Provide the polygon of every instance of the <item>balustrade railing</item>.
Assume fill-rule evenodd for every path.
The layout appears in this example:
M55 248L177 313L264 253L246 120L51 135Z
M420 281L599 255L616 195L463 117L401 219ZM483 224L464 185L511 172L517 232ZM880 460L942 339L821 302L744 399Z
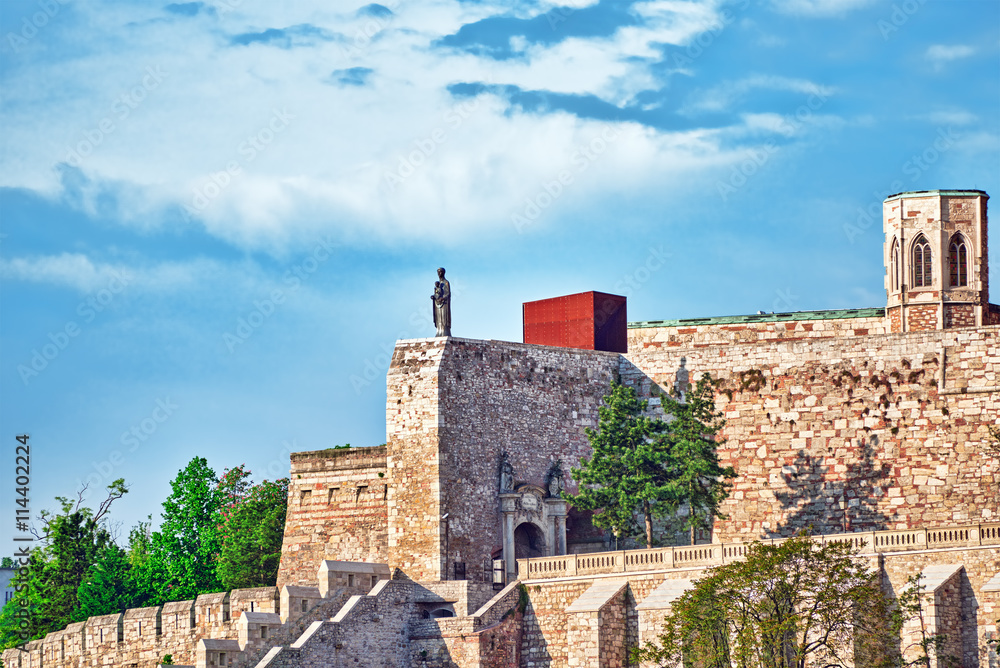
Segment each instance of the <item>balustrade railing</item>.
M748 549L754 543L718 543L688 546L573 554L517 560L520 579L544 579L584 575L649 571L671 568L691 568L715 566L745 558ZM961 547L1000 546L1000 522L927 529L897 530L821 535L811 537L818 542L849 542L862 554ZM787 539L765 539L760 542L777 544Z

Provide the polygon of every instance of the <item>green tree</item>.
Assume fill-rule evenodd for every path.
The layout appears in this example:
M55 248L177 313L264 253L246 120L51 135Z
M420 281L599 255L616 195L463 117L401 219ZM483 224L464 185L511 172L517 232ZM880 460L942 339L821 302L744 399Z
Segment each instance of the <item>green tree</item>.
M683 503L689 510L684 526L689 529L691 544L695 543L695 529L711 529L715 518L726 518L719 511L720 504L727 496L732 486L730 481L736 476L734 468L720 466L717 449L722 442L718 435L724 425L721 412L715 410L715 383L707 372L698 381L695 386L683 399L662 397L664 411L669 417L664 437L669 453L669 481L665 492L677 503Z
M653 519L677 512L678 505L670 486L670 454L661 437L666 428L663 422L643 415L648 403L638 399L634 389L614 382L599 411L598 430L585 429L592 449L592 457L581 459L580 468L571 469L571 475L579 484L579 492L575 495L564 492L563 497L577 509L595 511L593 522L596 526L610 530L618 537L644 535L648 548L653 546ZM637 514L643 518L644 526L640 527L636 519Z
M226 505L221 512L222 545L217 566L217 574L226 589L274 586L276 582L283 538L285 515L286 517L289 479L283 479L273 482L265 481L249 488L243 496Z
M142 607L146 601L139 589L135 577L135 572L130 563L126 551L112 543L105 547L95 562L88 570L77 591L78 608L74 616L78 622L90 617L108 614L133 607Z
M879 576L854 557L854 548L848 543L837 542L818 545L807 537L799 536L775 545L756 543L749 547L746 559L715 568L673 603L658 641L633 650L633 659L664 667L685 666L759 668L804 668L808 665L837 666L865 665L874 668L888 668L899 665L898 640L903 615L893 614L890 602L879 586Z
M138 577L140 584L154 588L153 603L193 598L202 593L221 591L223 587L216 574L216 563L221 544L218 517L222 496L219 490L219 480L205 458L195 457L182 469L171 483L171 493L162 505L160 530L151 534L147 555L141 567L143 571Z
M39 638L76 620L78 605L77 592L89 570L106 548L113 543L106 525L107 517L113 503L129 491L122 478L107 486L108 494L95 511L83 505L86 488L79 491L76 501L63 497L56 497L62 509L54 514L42 510L39 517L40 530L34 532L41 545L32 550L28 567L18 569L13 581L17 594L11 604L5 606L0 614L0 645L4 648L15 646L27 639ZM19 612L27 623L28 638L21 636Z

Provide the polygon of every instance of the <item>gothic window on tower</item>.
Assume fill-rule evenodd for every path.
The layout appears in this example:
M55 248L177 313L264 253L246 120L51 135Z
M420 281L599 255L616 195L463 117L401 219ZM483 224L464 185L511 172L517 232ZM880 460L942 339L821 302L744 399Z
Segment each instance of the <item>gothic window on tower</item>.
M952 239L949 248L950 285L953 287L963 287L968 286L968 256L967 245L964 239L961 235L955 235Z
M924 235L920 235L914 244L912 253L913 257L912 268L913 266L913 287L931 287L933 283L932 278L931 247Z
M900 274L899 251L899 246L898 241L894 238L891 245L890 256L890 283L892 291L898 291L900 288Z

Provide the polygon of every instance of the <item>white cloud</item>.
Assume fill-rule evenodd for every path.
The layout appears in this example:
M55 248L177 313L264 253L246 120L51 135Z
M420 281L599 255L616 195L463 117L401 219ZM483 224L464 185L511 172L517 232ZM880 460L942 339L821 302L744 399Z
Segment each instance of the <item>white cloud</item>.
M87 256L80 254L65 253L55 256L25 257L6 259L0 259L0 276L6 280L13 280L67 287L84 293L105 287L110 280L121 272L121 267L113 267L109 265L95 265Z
M171 292L193 288L207 281L215 281L220 275L234 273L227 266L215 261L206 259L195 259L182 262L169 262L150 264L135 258L120 262L102 262L80 253L63 253L58 255L24 256L0 260L0 276L6 280L20 281L66 288L82 293L86 293L105 288L114 281L126 284L131 289L138 285L143 291L158 292ZM242 266L239 275L246 276L256 273L246 271L247 266Z
M925 114L917 118L939 125L968 125L978 120L977 116L965 110L956 109L950 110L941 110Z
M694 95L692 100L685 106L688 112L720 111L730 108L740 99L748 93L757 90L786 91L800 93L806 96L818 96L825 99L835 92L834 88L817 84L807 80L769 75L756 75L735 81L729 81Z
M719 24L717 2L650 0L633 8L640 22L603 39L570 38L551 45L527 45L524 58L502 61L432 47L434 41L472 21L508 11L499 4L432 0L395 5L393 18L378 20L328 8L328 3L242 6L218 20L208 16L162 21L158 8L95 4L78 7L89 29L47 34L73 56L23 54L5 72L5 160L0 167L0 185L33 189L53 197L70 196L87 212L141 228L161 224L169 208L187 204L210 234L241 247L278 252L326 232L348 239L393 243L406 239L464 240L483 232L510 230L510 211L572 160L574 153L602 131L603 125L567 114L518 114L492 94L457 102L446 90L451 83L484 82L576 95L591 95L620 106L642 91L659 85L648 66L660 58L656 43L684 44ZM625 126L621 142L579 181L593 180L593 187L578 187L559 206L588 206L616 188L646 187L663 195L664 176L687 170L693 174L733 157L719 147L719 133L667 133ZM293 25L315 25L344 38L288 50L265 45L229 46L225 36ZM370 86L334 86L326 83L332 70L371 68ZM810 91L823 89L806 81L761 78L742 85ZM386 176L410 161L419 162L401 184L388 185ZM80 165L69 189L55 166L66 160ZM631 174L638 184L622 181L613 169ZM108 35L116 35L114 50L105 46ZM617 155L627 153L634 162L622 163Z
M935 69L939 70L952 61L968 57L974 54L975 50L973 47L965 45L943 45L938 44L928 47L925 56L931 63Z
M849 12L872 4L874 0L772 0L771 3L775 10L783 13L800 16L819 18L841 16Z

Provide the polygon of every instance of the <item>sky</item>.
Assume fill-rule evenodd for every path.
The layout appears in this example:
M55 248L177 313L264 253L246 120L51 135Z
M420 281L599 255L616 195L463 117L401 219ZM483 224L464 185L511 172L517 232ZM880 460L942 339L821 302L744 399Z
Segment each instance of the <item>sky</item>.
M460 337L520 341L522 302L591 290L626 295L630 321L884 305L880 202L889 194L907 190L976 189L1000 193L1000 2L993 0L396 0L390 2L221 0L166 4L125 0L5 0L0 5L0 447L0 550L10 550L15 518L15 436L30 433L30 504L34 514L79 491L94 505L111 479L123 477L132 490L111 511L123 541L132 525L159 512L173 476L195 456L204 456L218 472L244 463L259 481L288 475L288 452L385 442L385 376L395 340L432 336L430 297L438 266L446 267L453 291L453 333Z

